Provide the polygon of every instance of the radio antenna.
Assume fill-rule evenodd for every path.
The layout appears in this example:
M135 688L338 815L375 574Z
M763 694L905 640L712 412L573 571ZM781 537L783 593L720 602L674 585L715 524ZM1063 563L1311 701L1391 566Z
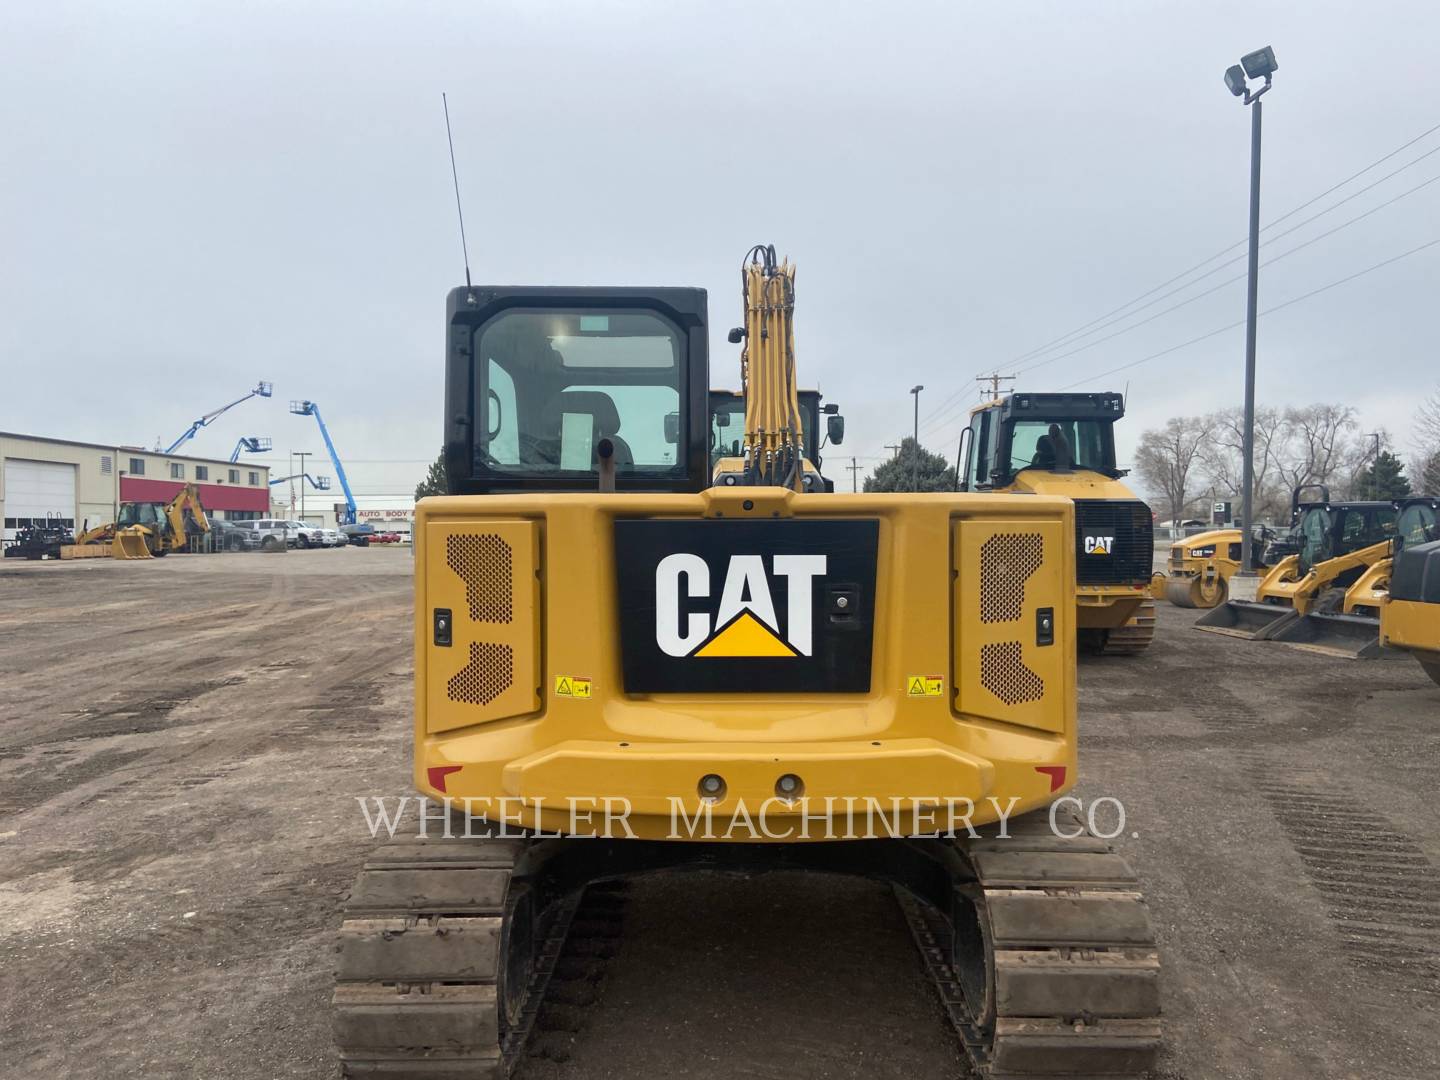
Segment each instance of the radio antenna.
M442 91L442 104L444 111L450 160L452 167L452 179L455 191L464 266L467 289L472 287L462 208L451 126L448 111L448 98Z

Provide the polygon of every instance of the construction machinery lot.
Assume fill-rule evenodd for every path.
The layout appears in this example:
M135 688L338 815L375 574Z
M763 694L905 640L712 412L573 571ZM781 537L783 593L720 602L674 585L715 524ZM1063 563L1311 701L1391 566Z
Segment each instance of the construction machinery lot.
M409 795L412 585L409 551L351 548L338 552L0 566L0 1039L0 1076L327 1077L334 1074L329 1027L330 961L340 902L372 842L355 797ZM1166 966L1164 1077L1428 1077L1440 1072L1440 832L1432 806L1435 761L1440 761L1440 691L1410 660L1359 662L1192 632L1196 612L1160 605L1157 639L1146 655L1081 661L1081 798L1123 801L1127 828L1116 841L1145 884ZM766 882L703 874L637 880L626 889L612 944L561 968L521 1076L555 1078L678 1076L897 1077L961 1075L960 1058L892 897L865 881L786 875Z

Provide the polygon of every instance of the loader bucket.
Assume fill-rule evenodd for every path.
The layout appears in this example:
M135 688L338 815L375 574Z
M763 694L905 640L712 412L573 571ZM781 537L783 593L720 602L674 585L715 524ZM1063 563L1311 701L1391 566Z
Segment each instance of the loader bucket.
M112 556L117 559L148 559L152 557L144 532L139 530L133 531L121 529L117 532L111 546Z
M1251 640L1261 640L1269 638L1287 624L1299 618L1292 607L1271 604L1242 601L1229 601L1212 609L1194 623L1195 629Z
M1309 651L1346 658L1369 659L1397 655L1396 651L1383 648L1379 640L1379 622L1373 618L1343 613L1312 613L1293 620L1269 635L1269 639Z

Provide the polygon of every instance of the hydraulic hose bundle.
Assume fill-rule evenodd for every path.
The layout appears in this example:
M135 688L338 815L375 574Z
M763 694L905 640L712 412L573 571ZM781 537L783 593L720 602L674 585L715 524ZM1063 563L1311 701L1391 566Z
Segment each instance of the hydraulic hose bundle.
M746 405L744 437L745 477L748 484L788 487L803 490L803 429L797 394L793 324L795 267L788 262L778 263L774 245L757 245L749 251L742 267L742 292L745 312L744 341L741 357L743 391Z

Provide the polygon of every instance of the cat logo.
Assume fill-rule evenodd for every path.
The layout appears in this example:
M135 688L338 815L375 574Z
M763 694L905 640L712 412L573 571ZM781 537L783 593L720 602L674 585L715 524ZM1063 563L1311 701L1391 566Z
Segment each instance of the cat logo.
M655 640L661 651L670 657L721 658L784 658L811 657L813 650L814 583L825 575L828 558L823 554L775 554L767 561L762 555L731 555L715 612L690 609L690 602L712 598L710 565L698 554L673 553L660 560L655 571ZM784 579L786 597L784 631L777 615L771 579Z
M1095 555L1111 555L1115 536L1110 536L1086 536L1084 542L1084 549L1086 554Z
M757 520L704 519L692 520L622 518L613 525L623 691L630 694L866 693L870 692L879 522L873 519L778 520L770 517Z

